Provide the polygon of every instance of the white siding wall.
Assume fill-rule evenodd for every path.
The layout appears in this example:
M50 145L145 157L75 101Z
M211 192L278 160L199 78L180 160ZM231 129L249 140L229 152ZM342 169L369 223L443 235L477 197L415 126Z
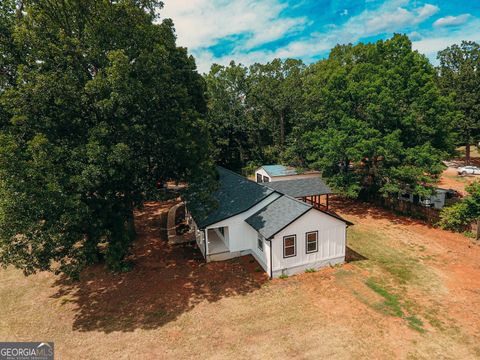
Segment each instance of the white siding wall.
M319 268L330 264L334 264L344 262L346 242L345 238L346 234L346 224L339 220L314 209L312 209L280 232L272 240L273 274L275 278L283 273L290 275L301 272L308 268ZM296 256L287 258L283 258L283 236L296 235ZM306 254L306 232L318 231L318 251L313 253Z
M268 177L272 182L270 175L268 175L266 171L262 168L258 169L255 173L255 180L257 183L257 176L258 174L262 175L262 180L263 178L264 177Z

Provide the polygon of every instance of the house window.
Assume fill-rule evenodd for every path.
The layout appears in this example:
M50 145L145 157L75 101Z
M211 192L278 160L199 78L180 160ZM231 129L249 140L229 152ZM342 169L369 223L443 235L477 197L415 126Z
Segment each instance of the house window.
M262 251L262 253L264 249L263 248L263 241L261 237L259 235L258 238L258 249Z
M296 236L294 235L289 235L291 236L286 236L283 238L284 246L284 258L292 257L296 256Z
M220 227L222 228L219 228L219 231L224 238L225 236L224 227Z
M257 173L256 177L257 181L257 183L259 183L263 182L262 179L262 175Z
M265 176L263 176L263 182L264 182L268 183L270 180L270 178Z
M318 231L313 231L315 232L310 232L306 233L306 253L310 253L317 252L318 250Z

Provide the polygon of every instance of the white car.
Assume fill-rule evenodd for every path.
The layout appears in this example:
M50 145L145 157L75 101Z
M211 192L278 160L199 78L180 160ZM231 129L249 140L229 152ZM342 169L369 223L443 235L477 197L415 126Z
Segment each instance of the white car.
M466 166L458 168L458 174L461 175L480 175L480 168L475 166Z

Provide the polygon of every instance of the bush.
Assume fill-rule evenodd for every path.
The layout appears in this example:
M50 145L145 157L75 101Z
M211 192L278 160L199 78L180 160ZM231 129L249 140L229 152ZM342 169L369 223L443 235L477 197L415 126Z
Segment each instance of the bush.
M441 228L449 230L460 231L464 231L468 226L471 222L468 215L468 208L466 202L460 202L445 208L441 210L439 224Z
M480 217L480 182L476 181L465 188L469 195L465 197L462 201L451 206L445 208L441 210L439 224L442 228L457 231L466 231L471 223Z

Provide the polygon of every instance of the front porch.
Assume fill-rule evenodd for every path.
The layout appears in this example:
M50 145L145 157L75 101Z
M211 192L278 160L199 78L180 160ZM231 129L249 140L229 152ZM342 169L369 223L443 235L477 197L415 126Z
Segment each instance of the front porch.
M223 228L207 229L207 255L214 255L229 252L228 244L226 237L228 234L228 228L221 227Z
M203 252L207 262L218 261L222 261L234 258L239 256L242 254L239 252L230 252L229 245L229 227L219 227L217 228L209 228L204 230L205 237L204 248L202 251Z

